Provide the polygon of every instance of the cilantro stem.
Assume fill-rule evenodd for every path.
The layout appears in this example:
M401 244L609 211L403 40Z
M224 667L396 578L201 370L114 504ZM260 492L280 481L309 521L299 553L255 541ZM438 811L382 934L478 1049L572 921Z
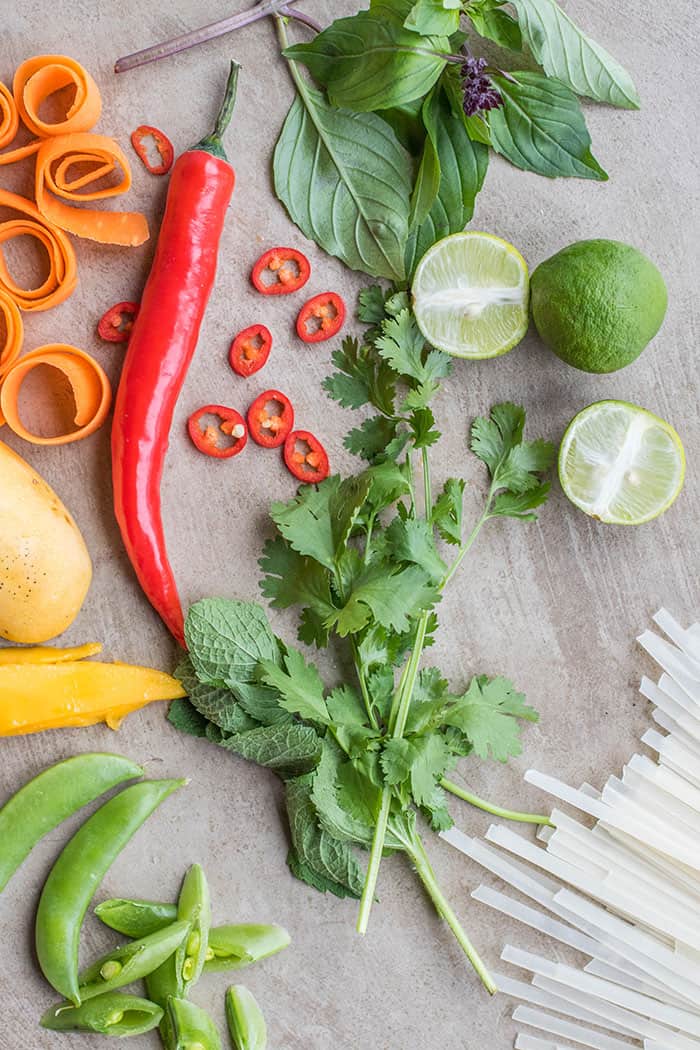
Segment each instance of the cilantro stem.
M377 720L374 711L372 702L367 685L364 668L357 644L353 637L351 643L353 658L364 704L370 724L375 729L379 728Z
M386 787L382 790L380 811L377 818L366 876L358 914L356 929L359 934L365 935L368 927L370 911L373 903L379 870L382 858L392 800L392 792Z
M487 991L492 995L496 993L497 988L483 961L469 939L458 918L440 888L421 839L415 835L407 851L425 888L439 913L446 921Z
M430 466L428 451L428 447L423 447L421 451L422 457L425 510L426 521L430 522L432 515L432 490Z
M512 811L493 804L475 795L444 777L440 782L441 786L455 796L477 808L497 817L511 821L552 826L550 819L545 815Z

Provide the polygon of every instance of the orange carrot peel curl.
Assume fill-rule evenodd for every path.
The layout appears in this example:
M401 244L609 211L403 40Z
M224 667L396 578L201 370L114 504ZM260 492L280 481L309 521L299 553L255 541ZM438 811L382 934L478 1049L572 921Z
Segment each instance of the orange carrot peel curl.
M13 299L4 291L0 288L0 315L3 319L5 336L4 343L0 342L0 381L13 365L20 353L23 337L23 323L19 309Z
M12 218L0 223L0 288L10 296L21 310L28 311L46 310L64 301L75 289L77 282L77 269L75 253L67 236L46 220L32 202L16 194L0 189L0 206L20 213L24 218ZM49 263L49 274L39 287L30 289L21 288L10 275L2 253L2 243L20 235L28 235L37 239L45 248Z
M85 438L96 431L105 420L110 408L112 395L109 380L98 362L84 351L66 344L49 344L25 354L7 372L0 388L0 414L15 433L29 442L39 445L61 445ZM19 416L19 397L22 384L28 373L38 365L48 365L60 371L67 379L71 386L76 409L74 419L77 429L64 434L50 437L35 435L24 426Z

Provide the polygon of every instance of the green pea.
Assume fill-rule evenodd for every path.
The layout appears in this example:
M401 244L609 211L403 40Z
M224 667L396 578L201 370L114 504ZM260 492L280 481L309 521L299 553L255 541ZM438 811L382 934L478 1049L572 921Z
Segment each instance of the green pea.
M47 879L40 899L36 920L36 950L41 969L49 982L59 993L77 1005L81 1004L78 986L78 946L83 920L94 893L114 861L138 829L167 796L187 781L181 780L142 781L127 788L101 806L82 826L60 854Z
M89 753L72 758L54 765L30 781L11 798L0 811L0 893L10 878L42 837L84 806L118 784L144 774L141 767L118 755Z
M216 926L210 931L207 954L204 969L206 973L240 969L273 955L290 945L291 938L286 930L276 925L250 924Z
M163 1014L162 1008L146 999L130 995L112 992L97 997L76 1007L66 1002L58 1003L45 1012L40 1023L44 1028L62 1031L84 1031L119 1037L140 1035L154 1029L161 1021Z
M230 1034L236 1050L265 1050L267 1043L267 1032L265 1020L259 1005L250 991L242 985L229 987L226 993L225 1003L227 1020Z
M173 1035L172 1050L221 1050L221 1042L219 1034L212 1020L205 1011L184 999L171 997L168 1002L168 1015Z
M80 974L78 992L81 1001L86 1001L109 990L115 990L147 976L172 957L187 936L189 928L187 922L176 922L162 930L113 950L92 964Z
M103 902L95 908L95 914L104 924L122 934L134 938L144 937L161 929L177 920L177 905L157 902L121 899L112 899Z

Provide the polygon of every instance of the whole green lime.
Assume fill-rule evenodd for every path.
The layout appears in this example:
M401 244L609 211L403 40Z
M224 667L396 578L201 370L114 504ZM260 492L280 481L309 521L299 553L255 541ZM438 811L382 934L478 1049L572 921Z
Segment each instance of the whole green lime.
M574 243L540 264L531 276L531 299L533 319L542 339L556 355L575 368L592 373L609 373L623 368L636 359L659 330L665 315L667 304L667 289L663 278L656 266L638 249L617 241L595 239Z

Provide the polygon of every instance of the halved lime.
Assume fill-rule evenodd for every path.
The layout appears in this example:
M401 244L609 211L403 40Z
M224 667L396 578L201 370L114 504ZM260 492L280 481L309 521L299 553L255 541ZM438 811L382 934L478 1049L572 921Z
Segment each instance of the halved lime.
M682 489L685 471L685 454L679 435L667 422L641 407L623 401L605 400L590 405L575 416L566 430L559 452L559 478L566 496L584 512L606 523L636 525L652 520L670 507Z
M423 335L433 346L457 357L476 359L496 357L507 352L523 339L528 327L529 275L525 261L517 250L504 240L486 233L468 231L449 236L439 241L426 252L416 270L412 287L414 315Z

